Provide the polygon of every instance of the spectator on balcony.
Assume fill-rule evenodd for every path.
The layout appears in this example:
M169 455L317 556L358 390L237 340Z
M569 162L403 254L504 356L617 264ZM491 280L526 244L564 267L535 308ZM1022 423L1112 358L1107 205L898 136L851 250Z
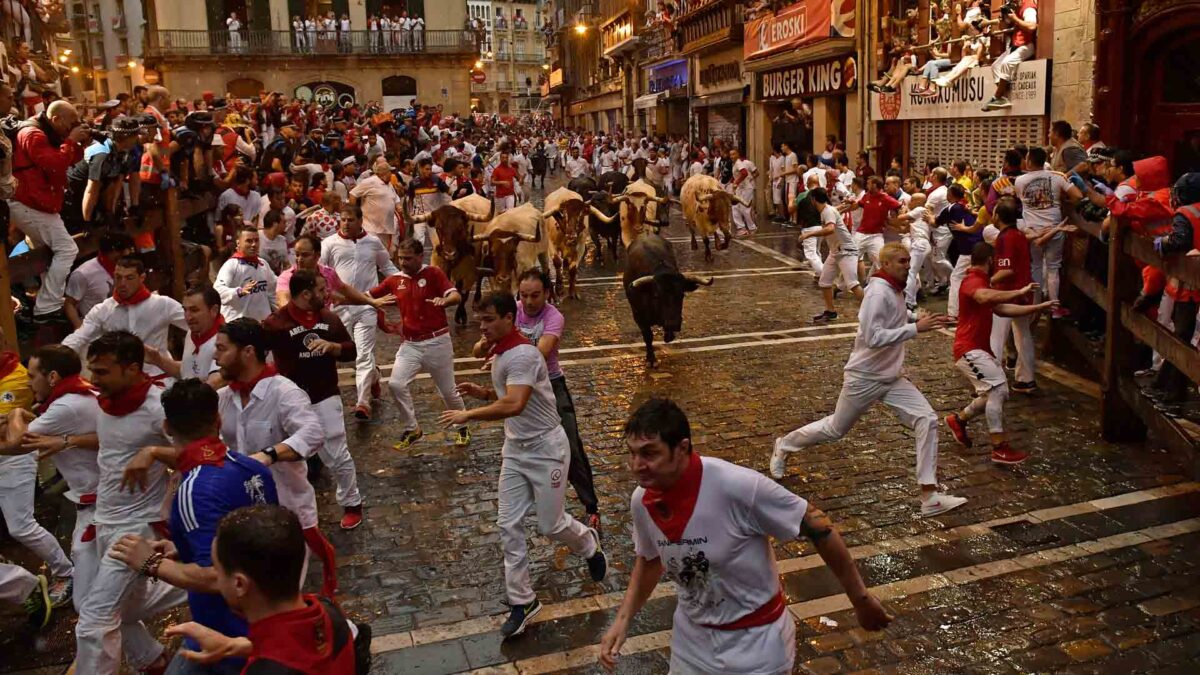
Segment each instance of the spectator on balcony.
M350 19L347 13L343 13L339 22L339 44L340 50L344 53L351 53L351 24Z
M368 17L368 36L371 53L376 53L381 50L382 40L380 18L373 14Z
M53 253L52 261L44 274L34 309L35 320L53 321L66 319L62 309L66 281L78 252L77 246L67 231L61 216L68 168L83 158L83 144L90 139L90 128L79 124L79 114L67 101L56 101L18 131L13 152L12 175L18 181L14 196L9 202L11 224L36 242L51 248Z
M295 43L294 48L299 52L306 52L308 51L305 33L305 23L298 15L294 15L292 22Z
M306 18L304 23L307 36L307 51L311 53L311 52L315 51L317 43L317 20L311 16Z
M239 53L243 51L243 45L241 32L242 24L238 17L236 12L231 12L229 17L225 20L229 34L229 45L231 53Z
M1009 10L1007 5L1000 9L1001 15L1000 25L1002 29L1012 29L1008 36L1008 42L1005 52L993 64L993 73L996 84L995 94L982 108L986 111L1012 107L1008 97L1012 81L1021 62L1034 58L1038 19L1037 0L1020 0L1017 12Z
M420 15L413 17L413 31L414 49L417 51L423 51L425 47L425 20Z

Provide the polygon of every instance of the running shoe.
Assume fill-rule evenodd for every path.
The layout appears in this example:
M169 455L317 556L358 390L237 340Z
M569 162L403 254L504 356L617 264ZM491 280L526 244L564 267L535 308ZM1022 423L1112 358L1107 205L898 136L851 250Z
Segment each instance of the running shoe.
M774 443L774 447L771 455L769 467L770 472L773 478L777 480L782 480L786 474L786 460L787 454L782 448L782 438L777 438Z
M1004 97L998 97L1000 98L995 98L990 102L989 102L993 109L997 109L1012 108L1012 103L1008 98Z
M593 581L598 582L604 581L607 575L608 568L608 564L606 555L602 548L599 534L596 530L592 529L588 531L593 536L596 548L594 554L586 560L587 565L590 577Z
M361 422L366 422L371 420L371 411L369 407L359 403L354 410L355 419Z
M967 448L972 447L972 443L967 432L965 423L961 419L957 413L952 413L944 418L945 423L958 443Z
M73 577L55 577L49 586L48 592L51 602L52 608L59 608L71 602L73 593Z
M1151 367L1137 371L1134 374L1135 377L1140 378L1145 378L1155 376L1159 373L1155 368Z
M1069 310L1063 307L1058 307L1051 311L1051 319L1061 319L1069 317L1071 314Z
M1033 381L1027 382L1015 381L1011 387L1012 391L1024 394L1031 394L1037 391L1038 389L1037 383Z
M966 503L967 499L937 492L935 491L921 501L921 517L928 517L938 515L949 511Z
M541 611L542 607L539 601L535 598L531 603L524 605L513 605L507 619L501 628L502 639L507 639L518 636L526 629L527 625L534 616Z
M400 441L392 447L396 450L402 450L406 449L412 445L424 435L420 428L405 431L401 437Z
M28 616L29 624L36 629L42 629L48 624L52 611L52 604L49 594L47 578L43 575L37 575L37 585L23 603L23 608Z
M991 455L991 461L994 463L1012 465L1020 464L1028 459L1028 454L1024 452L1014 449L1006 442L996 445L993 449Z
M458 429L454 437L454 445L457 447L466 447L470 445L472 438L469 428L464 426Z
M346 530L352 530L358 527L363 522L363 509L361 504L354 506L348 506L344 508L344 513L341 519L340 524L341 529Z
M823 311L823 312L813 317L812 322L819 325L825 324L835 320L838 318L837 312L827 311Z

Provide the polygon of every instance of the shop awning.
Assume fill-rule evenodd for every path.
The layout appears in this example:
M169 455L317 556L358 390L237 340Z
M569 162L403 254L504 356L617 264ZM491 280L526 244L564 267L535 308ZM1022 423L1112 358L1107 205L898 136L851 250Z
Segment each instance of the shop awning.
M649 94L638 97L634 101L634 109L646 109L655 107L666 92L656 92L658 93Z
M700 107L727 105L741 105L744 101L744 89L738 89L731 91L693 98L691 105L693 108Z

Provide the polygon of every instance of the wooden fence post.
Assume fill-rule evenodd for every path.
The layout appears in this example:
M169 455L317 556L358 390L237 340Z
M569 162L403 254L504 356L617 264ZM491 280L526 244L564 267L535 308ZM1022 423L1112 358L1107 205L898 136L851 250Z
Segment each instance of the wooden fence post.
M5 295L9 297L0 298L0 328L3 332L3 337L0 346L3 350L20 353L15 319L11 297L11 291L12 281L9 271L7 254L0 248L0 288L5 289Z
M183 220L181 216L177 188L171 188L166 191L162 224L163 244L168 247L171 263L171 282L172 296L181 300L186 290L186 273L182 244L182 232Z
M1138 344L1122 320L1123 309L1141 287L1140 275L1131 258L1124 253L1125 239L1131 235L1126 227L1113 227L1110 231L1107 287L1106 291L1107 309L1105 333L1105 348L1103 361L1101 415L1103 437L1112 442L1139 441L1145 438L1146 426L1121 393L1122 370L1128 371Z

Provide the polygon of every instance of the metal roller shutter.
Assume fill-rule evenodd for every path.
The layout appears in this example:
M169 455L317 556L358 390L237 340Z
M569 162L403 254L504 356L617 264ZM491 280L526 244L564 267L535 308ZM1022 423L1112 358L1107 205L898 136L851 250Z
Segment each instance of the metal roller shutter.
M1046 145L1046 119L1040 116L1016 116L1009 117L936 119L914 120L910 123L910 148L914 166L923 166L928 159L936 158L945 166L955 159L965 159L975 167L1000 171L1004 152L1018 143L1029 145Z

